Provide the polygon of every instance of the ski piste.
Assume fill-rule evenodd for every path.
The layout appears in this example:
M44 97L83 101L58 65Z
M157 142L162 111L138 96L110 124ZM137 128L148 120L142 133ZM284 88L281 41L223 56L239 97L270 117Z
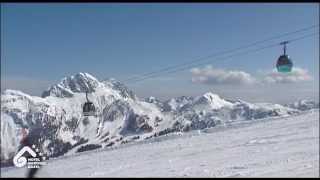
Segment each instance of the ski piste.
M319 177L319 109L312 109L304 112L298 115L288 117L268 118L260 120L249 121L245 123L232 123L226 126L220 125L203 130L197 130L180 133L173 133L153 138L138 142L133 142L119 146L102 149L103 148L50 159L48 165L39 170L38 177L271 177ZM25 169L10 167L1 169L2 177L24 177Z

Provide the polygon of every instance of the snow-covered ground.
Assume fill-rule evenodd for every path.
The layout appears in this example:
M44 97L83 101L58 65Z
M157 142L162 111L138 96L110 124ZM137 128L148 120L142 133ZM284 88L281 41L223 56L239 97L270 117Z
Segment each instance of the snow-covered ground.
M182 177L186 176L191 177L307 177L319 177L319 109L315 109L296 116L249 121L243 121L240 123L229 125L221 125L213 128L200 131L193 131L182 134L172 134L130 144L126 144L112 149L100 149L57 158L49 160L47 165L40 169L37 175L40 177ZM1 168L1 177L21 177L25 176L26 168L19 168L11 167L9 168Z

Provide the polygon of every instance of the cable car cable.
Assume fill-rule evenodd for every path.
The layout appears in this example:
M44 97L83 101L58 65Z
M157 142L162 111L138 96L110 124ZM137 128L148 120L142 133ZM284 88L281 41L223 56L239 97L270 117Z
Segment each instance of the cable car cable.
M256 49L243 52L231 55L221 59L213 59L205 61L206 62L199 63L195 65L189 66L174 70L167 72L167 74L175 73L176 72L191 68L192 67L206 64L211 61L216 60L223 60L228 59L235 56L241 55L245 55L253 52L257 52L265 49L274 47L279 46L279 43L275 43L273 44ZM289 40L289 42L292 42L304 39L310 37L311 37L315 35L319 35L319 32L315 33L309 34L293 39ZM161 74L155 74L151 76L146 76L142 78L129 82L127 83L133 83L138 82L155 77L159 76Z
M167 71L171 69L185 65L192 64L203 60L208 58L216 56L230 53L234 51L251 47L256 45L259 44L275 39L293 34L294 34L312 29L317 28L319 27L319 23L315 25L310 26L294 31L285 33L275 36L268 38L263 40L257 41L248 45L247 45L232 49L216 53L190 61L176 65L167 67L159 70L147 73L133 77L123 80L123 82L129 82L133 80L134 81L144 77L144 76L148 76L154 74Z

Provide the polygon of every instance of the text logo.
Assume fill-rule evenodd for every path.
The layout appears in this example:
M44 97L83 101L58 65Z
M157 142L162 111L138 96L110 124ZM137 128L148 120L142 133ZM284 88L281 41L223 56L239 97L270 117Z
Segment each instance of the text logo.
M26 165L27 163L27 158L23 156L22 155L26 152L28 152L32 157L36 157L37 156L36 152L33 151L30 147L26 146L24 147L14 156L13 161L13 162L16 167L22 167Z
M40 168L41 165L46 165L46 162L41 162L47 158L41 153L39 153L40 157L37 157L37 153L39 152L39 149L34 150L27 146L25 146L14 156L13 161L14 165L17 167L23 167L26 165L28 165L28 168ZM30 154L28 155L32 155L30 156L26 156L29 158L27 158L23 156L26 152ZM35 148L35 145L31 146L34 148Z

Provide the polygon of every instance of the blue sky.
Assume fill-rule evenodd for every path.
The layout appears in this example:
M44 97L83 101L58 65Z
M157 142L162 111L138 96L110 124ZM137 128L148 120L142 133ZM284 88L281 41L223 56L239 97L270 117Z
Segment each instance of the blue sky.
M2 88L19 88L29 94L38 95L51 84L58 82L62 77L72 75L78 72L87 72L101 79L112 77L121 80L134 76L189 61L195 58L245 45L260 40L313 25L319 23L319 5L310 3L284 4L279 3L271 4L258 3L254 4L226 4L218 3L206 4L186 3L176 4L155 3L145 4L141 3L133 4L88 4L38 4L34 3L26 4L10 4L1 4L1 74ZM247 86L238 88L234 85L203 84L191 82L192 74L189 69L175 74L172 74L134 84L127 84L141 97L152 95L162 98L167 98L179 95L198 95L207 91L215 91L225 96L247 98L259 101L262 91L256 86L256 96L252 92L252 87ZM280 84L272 85L268 88L279 88L283 91L290 86L296 87L307 93L300 96L312 96L319 91L318 81L319 67L319 41L318 36L291 43L287 50L297 67L305 69L314 80L310 81L285 85ZM259 52L233 58L229 60L209 63L216 68L243 71L255 76L262 71L271 71L275 62L282 50L280 46ZM319 29L286 37L266 44L274 43L287 38L294 38L308 33L317 32ZM270 91L266 100L277 100Z

